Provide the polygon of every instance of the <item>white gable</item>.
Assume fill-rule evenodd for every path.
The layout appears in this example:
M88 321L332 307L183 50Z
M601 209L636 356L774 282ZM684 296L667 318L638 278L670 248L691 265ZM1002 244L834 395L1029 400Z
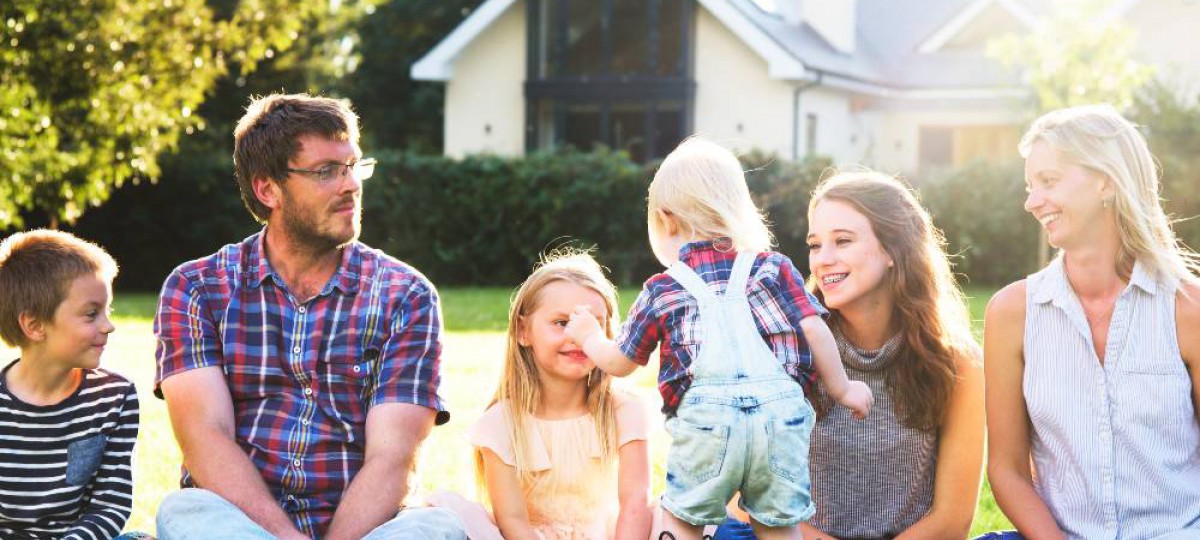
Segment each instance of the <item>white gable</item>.
M517 0L486 0L433 49L414 64L409 74L416 80L448 81L453 77L453 63L460 53L511 6Z

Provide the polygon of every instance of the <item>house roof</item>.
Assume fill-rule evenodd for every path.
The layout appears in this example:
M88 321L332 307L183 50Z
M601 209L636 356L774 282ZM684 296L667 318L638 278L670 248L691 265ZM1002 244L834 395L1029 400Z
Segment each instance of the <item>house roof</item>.
M857 0L856 51L848 54L835 49L809 24L791 25L753 0L696 0L703 7L767 62L770 77L783 80L808 81L820 79L822 83L877 95L939 96L950 93L1013 93L1020 83L1015 69L1006 68L979 51L944 46L977 21L982 13L999 8L1027 27L1048 8L1038 0ZM414 79L447 81L453 76L453 60L485 29L514 4L516 0L485 0L469 17L410 69ZM1111 12L1116 17L1129 10L1138 0L1119 0Z

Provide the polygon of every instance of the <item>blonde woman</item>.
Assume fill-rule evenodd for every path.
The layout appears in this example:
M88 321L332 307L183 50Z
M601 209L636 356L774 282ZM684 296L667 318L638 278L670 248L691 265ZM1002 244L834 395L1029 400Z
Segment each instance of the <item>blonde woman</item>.
M815 414L803 394L816 369L833 397L860 417L868 413L872 397L865 384L848 381L828 328L820 316L825 311L804 288L799 272L785 255L768 251L772 240L762 216L751 200L740 163L731 152L712 142L692 137L666 157L649 188L649 238L655 255L668 270L648 279L616 341L609 339L586 307L576 310L566 331L604 371L622 376L647 363L653 350L660 349L659 385L672 441L668 456L666 490L661 500L667 538L699 538L703 526L720 524L726 519L726 503L736 492L759 538L800 538L795 526L815 512L809 496L807 449Z
M1037 120L1020 141L1028 193L1024 207L1041 224L1059 254L1045 269L996 293L987 309L984 343L989 441L989 476L998 504L1023 536L1040 539L1200 538L1200 425L1197 421L1200 375L1200 290L1195 277L1196 255L1179 245L1161 205L1156 167L1143 135L1109 106L1085 106L1054 111Z

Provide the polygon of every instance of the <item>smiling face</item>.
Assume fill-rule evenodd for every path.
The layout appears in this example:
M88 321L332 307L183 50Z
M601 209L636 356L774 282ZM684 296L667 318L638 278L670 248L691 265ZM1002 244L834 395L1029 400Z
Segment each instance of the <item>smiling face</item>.
M817 203L810 214L807 241L809 248L809 268L822 294L826 307L836 310L845 310L865 303L882 301L892 294L886 280L891 259L883 248L868 219L852 205L835 199L824 199Z
M584 382L595 365L583 351L581 345L573 342L565 334L565 327L574 308L580 305L588 306L593 314L598 315L603 325L608 318L607 308L603 297L592 289L567 281L560 280L546 284L539 292L535 301L535 309L521 319L518 342L521 346L529 349L541 378L552 378L574 382Z
M278 183L281 193L281 203L272 216L277 216L288 235L302 244L321 250L332 249L346 244L358 238L361 228L361 202L362 184L343 168L339 176L327 184L322 184L315 178L299 173L290 173L288 180ZM343 165L355 162L361 156L358 147L350 141L338 141L312 135L300 137L301 149L289 163L289 168L314 170L330 165Z
M1032 144L1025 165L1025 173L1028 195L1024 204L1025 210L1035 217L1046 231L1049 242L1054 247L1067 249L1094 241L1094 235L1104 229L1096 226L1105 217L1104 198L1111 197L1111 185L1103 175L1071 161L1042 139Z
M41 342L42 357L48 361L74 368L94 369L98 366L109 334L115 330L108 313L111 305L111 284L97 275L84 275L73 280L65 298L55 311L53 319L44 325L44 338Z

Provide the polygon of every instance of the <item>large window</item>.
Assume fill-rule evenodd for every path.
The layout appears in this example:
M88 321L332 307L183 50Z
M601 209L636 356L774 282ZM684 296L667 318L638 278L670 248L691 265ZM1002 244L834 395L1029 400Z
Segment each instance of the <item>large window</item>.
M693 0L528 0L529 40L529 73L526 85L527 111L527 150L569 145L585 150L599 144L628 151L638 161L664 156L690 131L691 106L694 89L691 72Z

